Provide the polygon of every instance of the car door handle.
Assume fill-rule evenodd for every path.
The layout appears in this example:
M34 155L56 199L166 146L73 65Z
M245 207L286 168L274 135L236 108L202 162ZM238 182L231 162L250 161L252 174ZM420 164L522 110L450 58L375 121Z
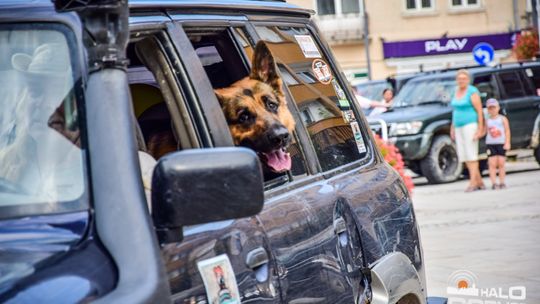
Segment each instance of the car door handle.
M267 251L262 247L259 247L249 252L246 257L246 264L250 269L254 269L268 263L269 259Z
M267 251L263 247L259 247L247 253L246 260L246 264L249 268L253 270L255 275L256 280L261 283L267 281L269 276L269 264L268 266L269 259Z

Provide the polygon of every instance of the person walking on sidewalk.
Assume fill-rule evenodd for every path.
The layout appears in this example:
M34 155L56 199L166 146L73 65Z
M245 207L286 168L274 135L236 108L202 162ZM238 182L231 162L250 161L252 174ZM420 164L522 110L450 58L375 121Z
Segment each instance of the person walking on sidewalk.
M488 158L489 174L492 185L492 189L502 189L506 188L505 181L505 173L506 151L510 149L510 131L508 119L503 115L499 114L500 107L498 101L493 98L486 100L486 105L489 116L486 121L486 126L487 132L486 141ZM498 170L499 182L497 185L497 171Z
M468 186L465 191L468 192L485 189L479 169L478 154L479 139L482 137L484 132L482 106L478 89L470 84L470 77L468 71L464 69L457 70L456 80L457 86L451 102L453 109L452 116L451 137L456 143L457 152L459 161L465 163L469 172L470 181Z

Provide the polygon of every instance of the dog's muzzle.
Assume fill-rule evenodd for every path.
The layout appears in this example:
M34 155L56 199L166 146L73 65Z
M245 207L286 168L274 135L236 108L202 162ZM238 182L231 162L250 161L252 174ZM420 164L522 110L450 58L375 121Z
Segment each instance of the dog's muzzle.
M277 172L283 172L291 169L292 162L289 153L285 150L289 144L291 140L291 136L288 130L284 126L280 125L271 127L266 136L271 148L269 152L261 152L263 158L266 164L272 171Z

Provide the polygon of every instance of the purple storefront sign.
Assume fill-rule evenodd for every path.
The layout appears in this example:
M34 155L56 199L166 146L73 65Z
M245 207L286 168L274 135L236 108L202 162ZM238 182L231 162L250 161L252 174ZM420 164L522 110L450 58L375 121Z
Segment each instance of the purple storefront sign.
M411 57L437 55L472 52L475 45L481 42L489 43L495 50L507 49L511 49L515 38L515 32L495 34L488 35L456 37L437 39L388 42L383 42L384 59L390 58Z

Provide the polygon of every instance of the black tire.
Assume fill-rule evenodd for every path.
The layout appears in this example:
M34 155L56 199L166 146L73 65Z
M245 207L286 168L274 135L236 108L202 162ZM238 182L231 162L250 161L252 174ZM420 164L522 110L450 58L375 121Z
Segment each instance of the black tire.
M420 161L420 166L423 176L425 176L430 184L435 184L452 182L458 179L462 171L462 164L458 160L456 149L454 144L448 135L438 135L433 139L432 144L425 158Z
M534 149L534 156L539 165L540 165L540 145Z

